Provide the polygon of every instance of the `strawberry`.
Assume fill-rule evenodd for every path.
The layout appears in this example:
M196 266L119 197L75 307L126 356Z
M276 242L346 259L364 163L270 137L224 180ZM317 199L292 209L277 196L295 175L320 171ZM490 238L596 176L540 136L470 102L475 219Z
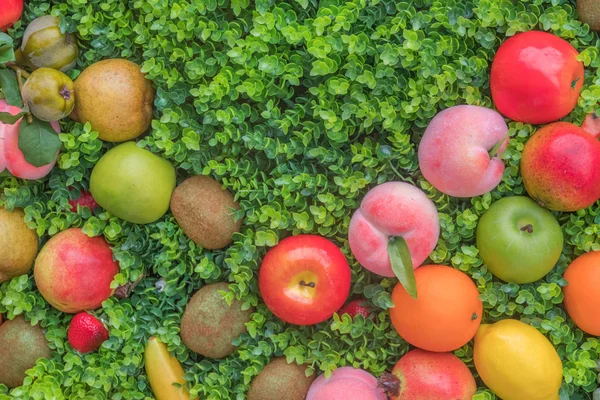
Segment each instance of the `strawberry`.
M81 353L88 353L96 350L100 347L102 343L108 339L109 334L103 323L94 316L86 312L80 312L73 317L68 329L68 341L75 350Z
M348 314L352 318L359 314L366 318L368 318L371 314L371 310L368 301L365 299L358 299L354 300L347 304L339 310L338 315L342 316L344 314Z
M77 207L78 205L82 207L89 207L93 211L98 205L92 196L90 192L82 190L79 198L68 201L71 206L71 212L77 212Z

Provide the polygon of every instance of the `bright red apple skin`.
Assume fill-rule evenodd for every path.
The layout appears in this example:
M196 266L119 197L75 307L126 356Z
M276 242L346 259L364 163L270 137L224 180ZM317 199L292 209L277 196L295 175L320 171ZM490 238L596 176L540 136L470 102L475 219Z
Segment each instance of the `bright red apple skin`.
M571 112L575 106L584 82L584 64L577 60L578 52L570 43L552 34L539 31L530 31L513 35L500 46L492 62L490 87L494 104L500 113L515 121L534 124L543 124L559 120Z
M23 11L24 0L0 0L0 30L4 32L20 19Z
M600 141L585 130L573 124L565 122L557 122L543 127L537 131L527 142L524 148L521 161L521 173L525 187L530 196L543 206L551 210L562 211L574 211L589 207L600 198Z
M110 297L114 293L110 286L115 276L119 271L119 265L113 258L112 250L103 237L88 237L80 228L71 228L57 234L46 243L37 257L34 267L34 278L39 291L46 300L55 308L66 313L72 313L99 308L102 302Z
M351 280L351 272L347 261L344 255L338 247L330 241L320 236L303 234L285 238L265 255L259 271L259 289L267 307L272 311L274 315L286 322L297 325L313 325L329 319L344 303L349 295Z
M393 368L392 372L400 381L400 391L399 396L391 396L390 400L437 400L441 399L464 400L471 400L477 389L475 380L468 368L460 359L451 353L436 353L415 349L404 355Z

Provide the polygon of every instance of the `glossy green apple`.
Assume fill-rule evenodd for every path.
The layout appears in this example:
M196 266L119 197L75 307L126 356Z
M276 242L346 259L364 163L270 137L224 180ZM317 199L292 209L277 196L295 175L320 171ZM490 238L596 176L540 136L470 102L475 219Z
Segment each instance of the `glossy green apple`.
M550 211L541 207L528 197L520 196L514 196L501 199L492 204L486 213L481 217L477 228L476 237L477 246L484 263L492 274L506 282L522 284L533 282L543 277L554 267L560 256L563 245L563 236L560 226Z
M114 215L126 221L141 224L151 223L162 217L168 211L171 196L176 185L176 175L174 167L166 160L151 152L137 146L135 142L126 142L115 147L102 156L92 171L90 183L90 190L95 201L102 207Z

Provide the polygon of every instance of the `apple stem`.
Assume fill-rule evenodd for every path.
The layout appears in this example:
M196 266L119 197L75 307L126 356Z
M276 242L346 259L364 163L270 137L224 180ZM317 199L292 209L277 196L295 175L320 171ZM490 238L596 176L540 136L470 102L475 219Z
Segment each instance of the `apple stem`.
M390 397L394 397L399 396L400 392L401 381L396 375L389 373L384 373L379 377L377 387L383 389L386 396Z
M507 132L505 136L502 139L502 140L497 143L490 149L488 153L491 160L492 159L499 155L500 148L502 147L507 138L511 135Z
M307 283L306 282L302 280L299 284L302 286L305 286L313 288L316 286L315 282L311 282Z
M533 226L530 224L528 224L524 226L519 229L524 232L533 233Z
M581 78L582 77L580 77L576 78L576 79L572 81L571 86L571 87L573 90L576 86L578 82Z

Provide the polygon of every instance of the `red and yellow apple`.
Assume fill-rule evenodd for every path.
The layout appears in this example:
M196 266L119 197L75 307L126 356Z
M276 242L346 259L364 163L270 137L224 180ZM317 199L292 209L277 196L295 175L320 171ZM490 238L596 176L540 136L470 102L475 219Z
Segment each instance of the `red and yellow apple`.
M418 151L419 167L425 179L440 191L454 197L470 197L482 195L494 189L501 181L505 166L500 156L508 143L508 128L502 116L497 112L488 108L470 105L458 105L439 112L430 122L420 142Z
M20 19L23 11L24 0L0 0L0 30L4 32Z
M522 155L520 167L524 185L529 195L541 205L551 210L560 211L574 211L588 207L595 203L600 197L600 141L589 132L571 123L565 122L557 122L545 126L535 132L525 145Z
M263 260L259 272L259 288L264 301L274 315L286 322L298 325L313 325L329 319L345 303L350 290L351 272L345 256L337 246L330 241L318 235L308 235L304 234L285 238L276 246L268 251Z
M405 354L394 367L391 374L386 374L379 378L379 386L385 389L391 400L451 399L456 400L471 400L477 389L475 379L466 365L457 357L451 353L443 353L429 352L418 348Z
M14 177L31 180L39 179L49 174L56 162L56 156L50 164L39 167L36 167L27 162L23 153L19 148L18 141L21 120L11 125L0 122L0 173L7 169ZM9 105L5 100L0 99L0 112L7 112L13 115L19 114L22 110L17 107ZM59 133L61 128L57 122L52 122L53 128Z
M44 298L55 308L66 313L75 313L100 307L102 303L114 293L110 286L115 276L119 271L119 265L113 258L112 250L103 237L90 237L78 228L71 228L57 234L46 243L40 252L35 262L34 269L34 276L37 287Z
M533 124L543 124L559 120L567 115L574 109L584 82L584 67L582 62L577 59L579 53L570 43L550 33L539 31L530 31L513 35L500 46L492 62L490 85L493 102L501 114L515 121Z

